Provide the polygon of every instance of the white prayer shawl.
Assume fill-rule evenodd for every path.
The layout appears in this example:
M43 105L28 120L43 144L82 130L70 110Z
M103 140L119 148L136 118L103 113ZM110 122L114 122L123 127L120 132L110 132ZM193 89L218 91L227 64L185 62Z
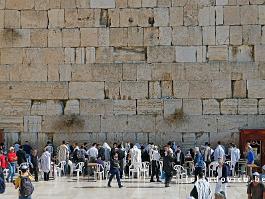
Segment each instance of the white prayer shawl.
M65 145L61 145L60 147L59 145L58 154L58 160L59 162L63 161L67 161L66 160L68 156L69 150L68 152L68 147Z
M40 159L40 170L41 170L46 173L50 171L51 169L51 156L49 152L47 151L45 151L42 155Z
M136 163L134 162L139 163L141 162L141 150L137 148L139 147L135 146L131 149L131 159L132 163Z
M204 179L199 179L195 184L195 186L197 190L198 195L198 199L211 199L211 191L209 182L208 182Z
M214 152L214 160L217 161L218 161L219 158L223 158L221 159L225 160L225 152L222 146L220 145L218 145Z
M239 161L240 157L240 150L239 149L235 147L236 148L232 148L231 151L231 163L234 165Z
M105 150L104 154L105 158L105 161L110 161L110 157L111 147L105 142L103 145L103 147Z

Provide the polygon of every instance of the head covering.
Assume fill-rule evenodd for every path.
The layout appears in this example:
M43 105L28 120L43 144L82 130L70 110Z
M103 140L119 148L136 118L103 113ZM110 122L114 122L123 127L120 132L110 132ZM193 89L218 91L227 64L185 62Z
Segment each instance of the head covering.
M199 152L199 147L195 147L195 152Z
M265 170L265 165L261 168L264 170Z
M14 148L14 147L10 147L10 151L15 149Z
M20 169L23 171L24 171L28 170L28 166L24 164L25 165L22 165Z
M251 175L256 176L258 176L261 175L257 172L255 172Z

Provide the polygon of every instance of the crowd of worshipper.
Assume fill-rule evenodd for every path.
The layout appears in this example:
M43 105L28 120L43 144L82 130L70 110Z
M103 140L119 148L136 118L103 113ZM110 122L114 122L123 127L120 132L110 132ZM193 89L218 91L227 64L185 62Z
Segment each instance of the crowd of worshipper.
M249 142L245 151L241 152L234 143L225 146L219 141L215 149L207 142L202 146L184 150L174 142L169 142L165 145L160 147L151 143L146 144L120 143L114 143L110 147L106 142L102 145L94 142L90 147L86 142L80 145L77 143L71 144L63 140L60 146L56 147L49 140L41 154L26 141L23 145L17 142L8 149L4 144L0 144L0 170L2 174L6 173L5 178L6 182L13 182L16 173L22 165L27 164L30 172L34 176L36 183L39 179L39 171L41 171L44 181L48 181L54 168L61 168L60 175L69 175L73 174L73 165L77 165L81 162L81 170L83 175L93 175L93 169L88 169L86 165L92 164L101 165L100 169L105 170L107 165L109 166L108 171L108 182L107 186L111 188L111 182L115 175L119 188L123 187L122 183L122 179L127 177L138 178L139 176L138 172L142 169L150 178L150 182L163 182L165 187L169 187L173 177L179 175L178 178L183 178L183 169L186 177L193 179L194 187L190 194L190 198L199 198L206 199L211 198L212 192L207 178L213 177L217 177L215 192L215 198L227 198L227 193L226 189L229 176L239 176L243 174L249 177L250 180L258 177L265 176L256 172L252 173L252 167L246 167L245 171L239 168L239 161L244 161L245 165L253 165L255 161L256 156ZM250 198L255 198L259 193L258 198L265 198L265 188L262 181L257 182L249 181L247 192ZM265 172L265 166L263 168Z

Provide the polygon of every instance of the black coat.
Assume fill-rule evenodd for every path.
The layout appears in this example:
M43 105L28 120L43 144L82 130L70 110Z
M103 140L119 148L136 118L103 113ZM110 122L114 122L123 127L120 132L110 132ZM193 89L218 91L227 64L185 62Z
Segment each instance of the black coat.
M176 151L175 155L176 159L176 163L180 163L180 165L183 165L184 164L185 156L184 158L184 154L181 150L180 155L180 162L177 162L177 154L178 154Z
M23 164L21 163L27 162L26 157L26 152L20 149L20 151L19 149L16 153L17 157L17 161L18 165Z
M224 164L222 168L222 177L219 179L217 180L222 180L222 183L226 183L229 181L227 179L229 175L229 166L226 164ZM218 171L219 165L216 169L215 177L218 177Z
M173 173L173 168L175 160L175 157L174 159L173 154L170 154L166 156L163 158L163 171L167 173Z

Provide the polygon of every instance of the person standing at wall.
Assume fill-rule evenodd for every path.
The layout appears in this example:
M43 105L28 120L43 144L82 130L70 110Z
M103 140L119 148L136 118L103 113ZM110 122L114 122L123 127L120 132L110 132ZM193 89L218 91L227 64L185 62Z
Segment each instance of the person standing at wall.
M40 168L44 173L44 181L48 181L49 179L49 175L51 168L51 155L48 150L47 148L46 148L42 155L40 159Z
M39 160L38 158L37 151L38 150L34 149L31 154L31 173L34 174L35 180L37 183L38 181L38 177L39 167L38 162L39 164L38 160Z
M154 176L156 176L157 182L161 182L159 178L160 168L160 166L159 161L161 157L157 146L154 146L154 148L149 150L151 150L150 157L151 155L150 159L151 157L151 163L152 169L150 182L155 182L154 180Z
M199 147L195 147L195 156L194 160L195 170L195 178L193 183L194 183L198 180L197 179L198 174L202 172L204 170L202 169L207 169L203 167L205 166L204 160L203 162L203 158L200 152Z
M69 155L69 150L67 146L65 141L62 141L62 144L59 146L58 151L58 163L63 162L61 161L65 161L66 163L64 170L64 174L66 174L68 169L67 170L68 165Z
M175 160L175 159L172 152L174 151L170 150L170 146L168 145L167 144L164 148L165 155L163 159L163 170L165 173L165 187L169 187L169 185L173 176L173 167Z
M6 179L8 183L10 179L12 183L13 181L13 177L15 176L16 166L17 160L17 156L15 152L14 147L10 147L10 149L8 155L8 166L9 172L7 177Z

